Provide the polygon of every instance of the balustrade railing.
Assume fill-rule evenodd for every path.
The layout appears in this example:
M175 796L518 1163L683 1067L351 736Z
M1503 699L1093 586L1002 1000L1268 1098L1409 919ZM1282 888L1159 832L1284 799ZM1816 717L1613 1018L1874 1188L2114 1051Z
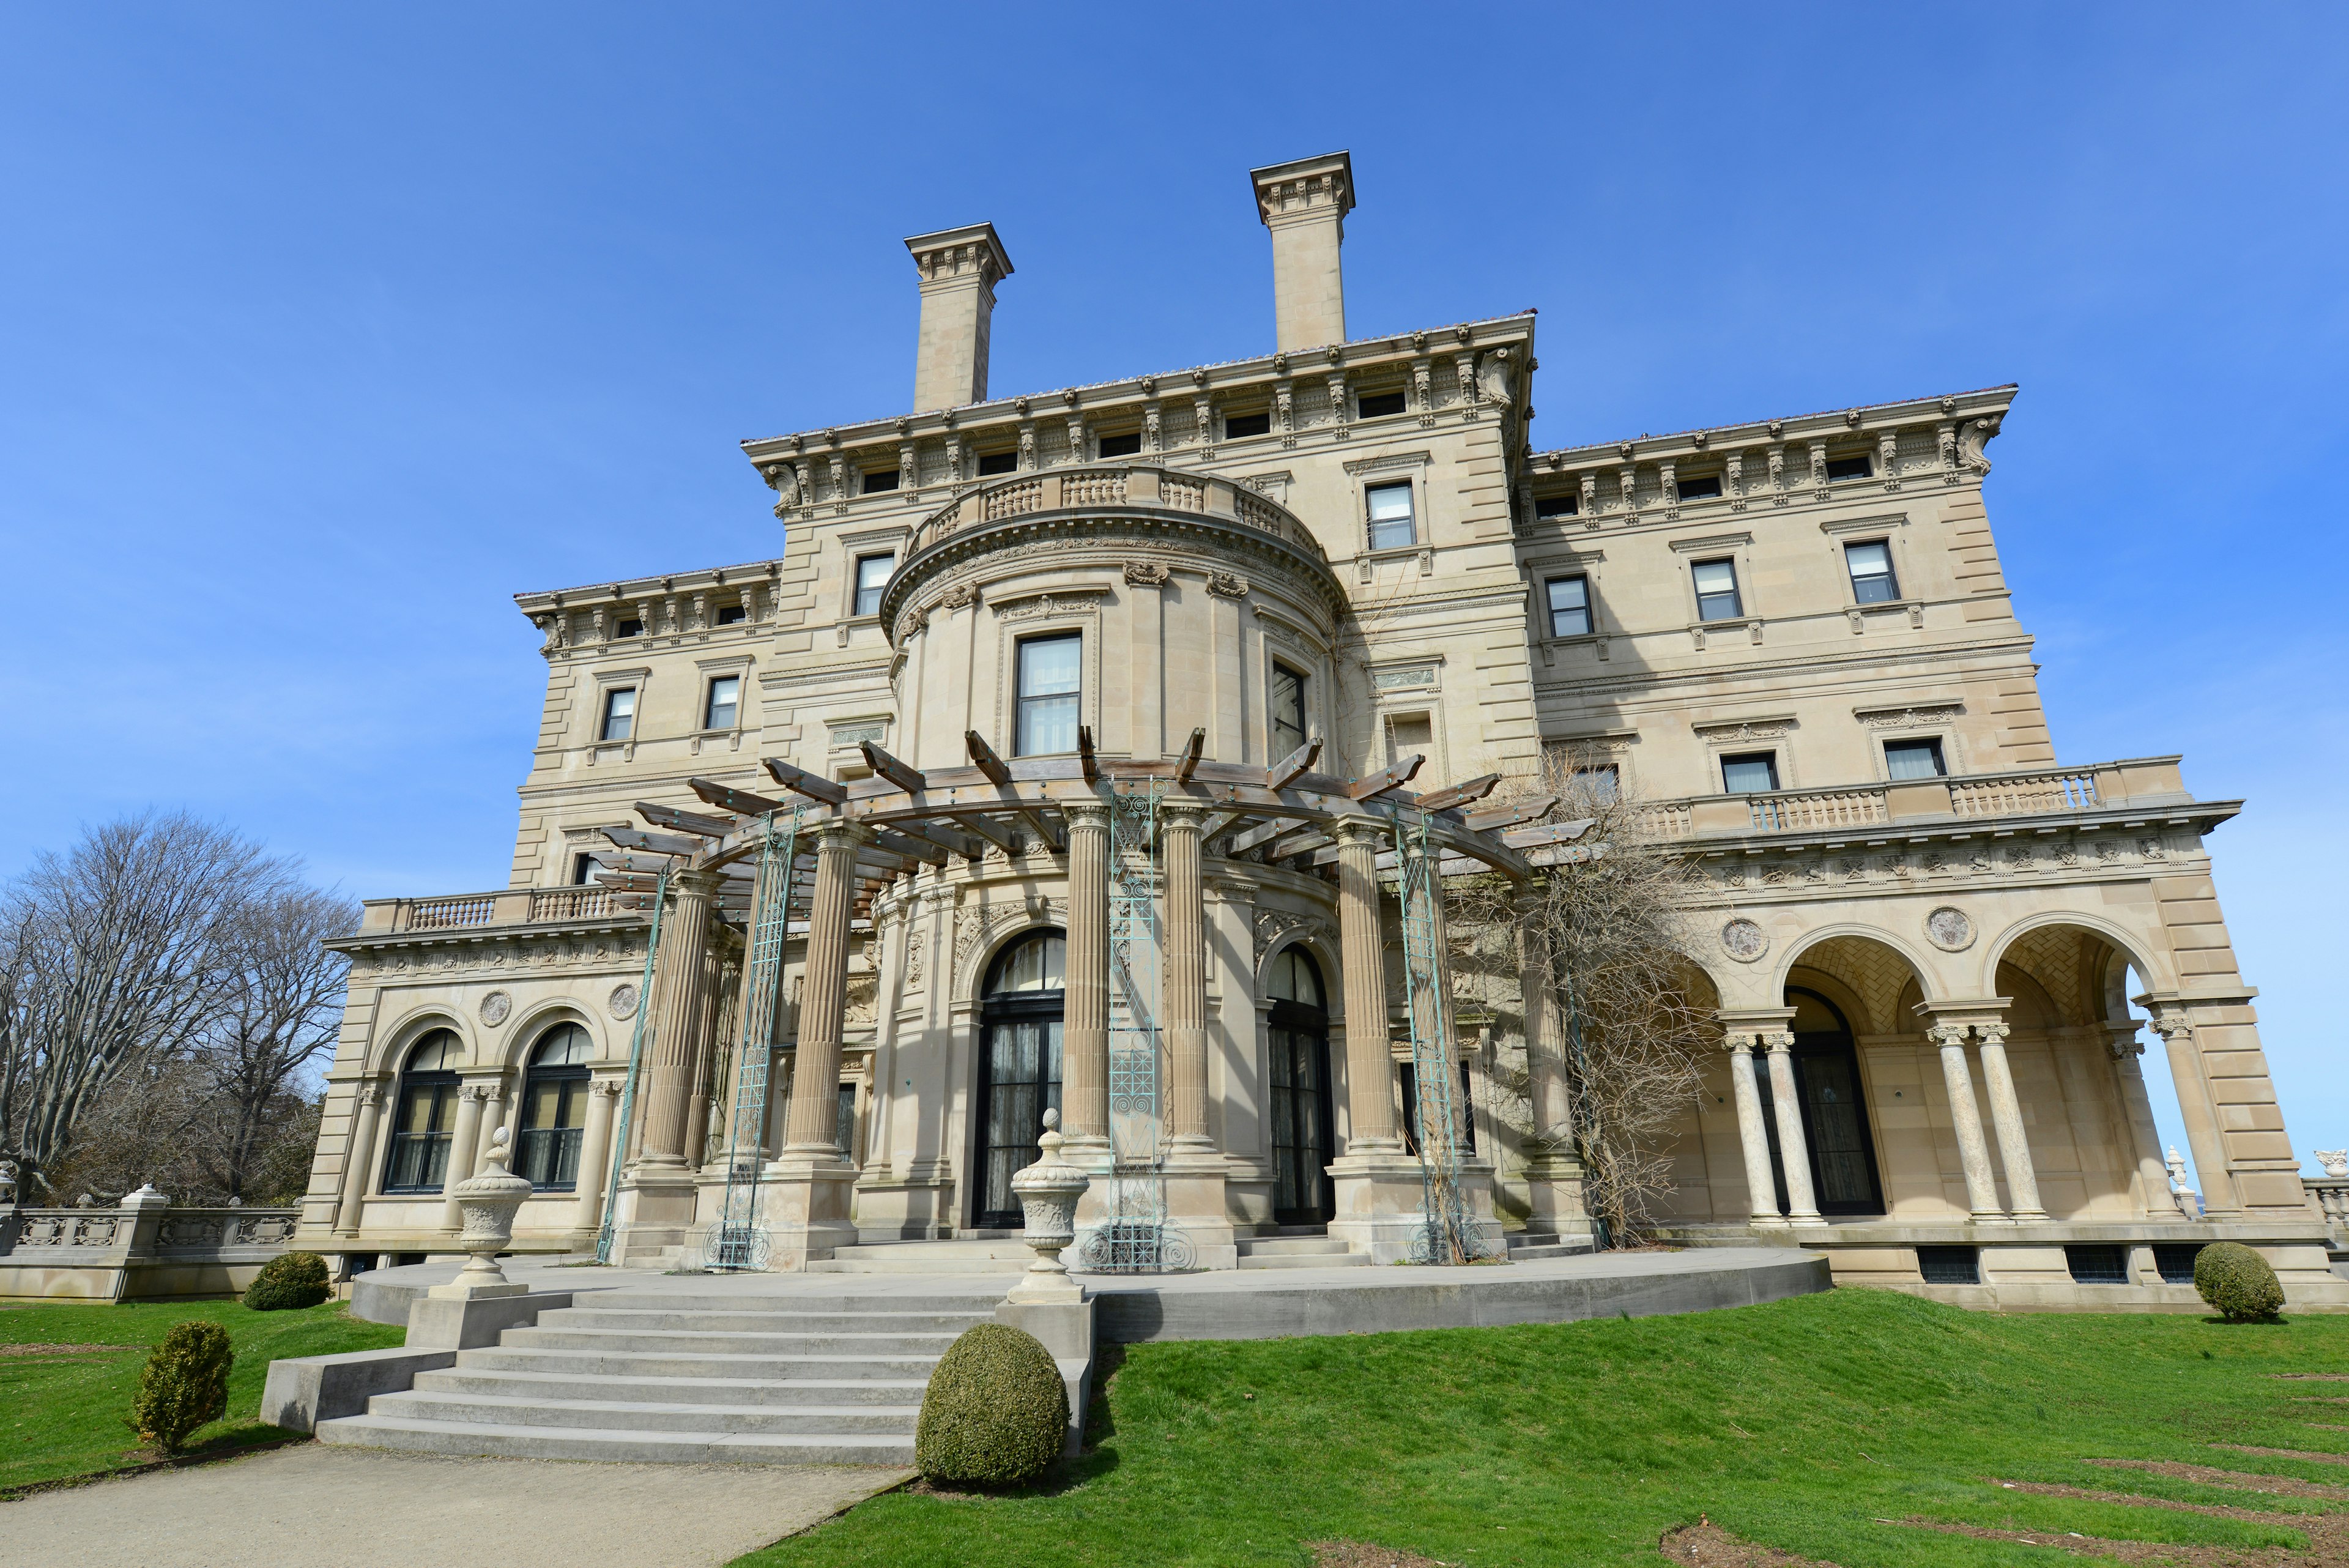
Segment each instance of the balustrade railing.
M1326 565L1327 556L1309 530L1277 504L1228 481L1143 464L1053 469L999 481L968 491L926 518L916 531L905 553L907 559L966 529L1045 511L1096 507L1154 506L1225 519L1276 536Z
M301 1217L299 1210L231 1208L176 1208L165 1210L152 1234L150 1249L158 1253L204 1252L241 1247L285 1247L294 1237ZM119 1249L132 1246L139 1213L128 1209L62 1208L30 1208L14 1210L17 1223L12 1249Z
M2349 1241L2349 1177L2302 1178L2304 1188L2316 1202L2329 1224L2345 1241Z
M1645 804L1636 809L1653 836L1864 830L1907 822L2036 816L2092 811L2128 804L2171 805L2190 802L2176 776L2175 758L2156 758L2072 768L1900 780L1833 788L1716 795Z
M2093 808L2101 804L2095 771L2080 769L2040 774L1949 780L1953 813L1962 816L2015 815Z
M361 935L475 929L515 925L604 919L627 913L614 889L605 886L568 886L552 888L521 888L473 894L366 901Z
M1890 820L1883 788L1861 789L1758 795L1748 798L1752 826L1758 831L1776 832L1872 826Z
M479 895L411 901L405 928L410 929L459 929L486 925L492 922L495 911L493 895Z
M610 888L581 887L533 892L529 918L533 923L600 918L613 912L612 894Z

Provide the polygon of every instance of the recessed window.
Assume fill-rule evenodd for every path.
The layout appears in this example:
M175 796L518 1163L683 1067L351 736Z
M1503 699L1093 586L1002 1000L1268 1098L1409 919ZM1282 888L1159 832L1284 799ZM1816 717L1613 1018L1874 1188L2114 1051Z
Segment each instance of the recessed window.
M1920 1276L1927 1284L1980 1284L1979 1248L1961 1245L1920 1245L1916 1250Z
M1762 753L1723 756L1722 763L1724 793L1766 793L1777 791L1779 784L1775 753Z
M1099 456L1103 459L1139 454L1142 439L1139 431L1113 434L1106 434L1100 437L1098 441Z
M1411 755L1429 756L1433 749L1432 719L1425 712L1390 715L1385 723L1388 760L1391 764Z
M709 680L703 729L710 731L730 731L736 727L741 678L730 675Z
M645 627L641 619L633 618L618 620L616 629L617 637L624 638L631 638L642 635Z
M1275 757L1286 757L1305 744L1308 676L1289 667L1277 662L1272 665L1269 704L1271 753Z
M1847 563L1856 600L1859 604L1883 603L1898 599L1899 591L1887 541L1851 543L1846 545Z
M1678 492L1681 500L1684 502L1720 497L1723 493L1722 478L1716 474L1681 480L1678 483Z
M594 1051L586 1031L576 1023L562 1023L550 1030L534 1047L525 1076L521 1128L513 1169L537 1190L575 1190L591 1076L587 1064Z
M599 865L594 854L586 851L574 855L571 882L575 886L588 886L593 885Z
M2069 1272L2074 1282L2080 1283L2127 1284L2130 1282L2127 1269L2127 1247L2117 1244L2066 1244L2064 1249Z
M1871 454L1860 453L1844 458L1830 458L1826 464L1826 477L1831 481L1870 477L1873 472L1873 462Z
M717 612L716 624L721 627L742 623L747 618L747 608L740 605L719 607Z
M1535 511L1537 518L1541 519L1577 515L1578 512L1578 493L1571 492L1536 497Z
M1417 543L1412 484L1408 481L1372 486L1367 492L1370 549L1375 550L1409 548Z
M1081 639L1078 633L1028 639L1018 645L1016 753L1032 755L1071 753L1077 749Z
M1580 804L1591 805L1613 805L1619 797L1619 765L1613 763L1578 766L1573 773L1573 790Z
M1946 772L1940 742L1938 738L1886 743L1885 752L1889 779L1896 781L1942 777Z
M859 617L874 616L879 613L882 592L895 566L895 554L877 554L859 556L856 560L854 614Z
M2204 1242L2155 1243L2152 1248L2157 1271L2164 1282L2177 1284L2193 1284L2195 1265Z
M1592 630L1587 576L1577 575L1549 578L1546 585L1551 635L1557 638L1588 636Z
M899 469L865 471L862 477L862 493L868 494L894 491L899 487L901 476Z
M1268 435L1270 429L1270 415L1268 410L1250 413L1226 415L1224 421L1225 437L1228 440L1239 440Z
M1361 395L1358 400L1358 417L1364 419L1377 418L1404 413L1407 409L1406 396L1402 390Z
M1011 473L1017 471L1018 453L1015 450L1007 449L1003 451L978 454L977 472L980 477L986 477Z
M1739 618L1744 615L1733 562L1725 558L1694 563L1692 572L1701 621L1711 621Z
M632 687L611 691L606 694L599 733L600 739L605 742L628 741L632 736L637 693Z
M384 1181L386 1192L440 1192L445 1179L459 1088L456 1068L462 1058L462 1048L452 1031L442 1029L429 1032L410 1053L402 1074Z

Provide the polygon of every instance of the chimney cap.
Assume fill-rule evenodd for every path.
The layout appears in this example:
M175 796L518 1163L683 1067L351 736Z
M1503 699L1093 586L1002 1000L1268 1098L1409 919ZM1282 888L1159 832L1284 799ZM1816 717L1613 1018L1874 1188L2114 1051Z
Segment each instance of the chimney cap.
M1340 151L1254 169L1250 173L1261 221L1269 225L1274 213L1287 209L1287 199L1277 193L1280 187L1309 184L1306 201L1298 205L1311 205L1313 196L1325 192L1335 204L1340 220L1356 205L1350 151Z
M925 277L930 277L937 265L928 258L967 247L977 249L989 265L990 281L1010 275L1014 270L1009 255L991 223L982 223L942 230L906 238L904 243Z

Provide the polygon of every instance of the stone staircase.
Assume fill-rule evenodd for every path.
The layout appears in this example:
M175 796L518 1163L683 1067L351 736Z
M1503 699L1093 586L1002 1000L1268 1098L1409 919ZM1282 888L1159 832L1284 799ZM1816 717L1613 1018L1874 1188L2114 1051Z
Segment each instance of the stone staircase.
M1506 1237L1509 1262L1523 1262L1585 1255L1596 1250L1588 1240L1578 1239L1571 1243L1565 1242L1557 1233L1509 1232Z
M922 1393L939 1357L963 1330L991 1318L1001 1290L864 1295L846 1286L837 1293L759 1295L610 1290L582 1296L582 1304L543 1313L536 1326L506 1330L497 1346L460 1351L452 1368L419 1374L409 1392L373 1396L366 1414L320 1421L316 1435L323 1442L457 1455L638 1461L910 1465Z
M1325 1226L1292 1226L1237 1240L1239 1270L1274 1270L1368 1266L1372 1262L1368 1254L1352 1251L1347 1242L1328 1238Z
M1018 1231L948 1240L872 1243L837 1251L833 1258L808 1263L809 1273L864 1274L987 1275L1003 1278L1023 1272L1037 1256L1020 1239Z

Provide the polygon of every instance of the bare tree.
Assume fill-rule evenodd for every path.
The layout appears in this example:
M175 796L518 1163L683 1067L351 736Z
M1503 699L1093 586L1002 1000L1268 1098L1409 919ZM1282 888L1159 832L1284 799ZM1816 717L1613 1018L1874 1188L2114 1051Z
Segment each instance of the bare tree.
M1672 1190L1672 1156L1681 1123L1700 1093L1704 1061L1718 1042L1709 985L1690 958L1691 907L1705 895L1687 861L1651 830L1649 814L1616 792L1612 772L1577 771L1577 757L1560 751L1546 757L1542 777L1520 783L1515 796L1557 795L1546 823L1590 818L1593 826L1550 864L1534 888L1521 892L1493 877L1468 878L1449 888L1449 943L1454 991L1464 1009L1481 1006L1495 1017L1515 1016L1522 1041L1521 941L1538 936L1550 954L1549 1002L1565 1024L1564 1075L1571 1113L1572 1150L1583 1164L1585 1204L1614 1245L1632 1245L1653 1235L1658 1200ZM1492 1075L1506 1095L1523 1101L1530 1091L1525 1066L1508 1062ZM1530 1137L1534 1116L1527 1102L1522 1119Z
M252 900L286 886L290 869L236 835L183 814L130 818L92 829L66 855L43 854L0 903L0 1156L16 1161L26 1188L51 1190L46 1170L64 1155L85 1117L121 1075L136 1064L186 1056L216 1019L240 972L222 956L236 950L236 932Z

